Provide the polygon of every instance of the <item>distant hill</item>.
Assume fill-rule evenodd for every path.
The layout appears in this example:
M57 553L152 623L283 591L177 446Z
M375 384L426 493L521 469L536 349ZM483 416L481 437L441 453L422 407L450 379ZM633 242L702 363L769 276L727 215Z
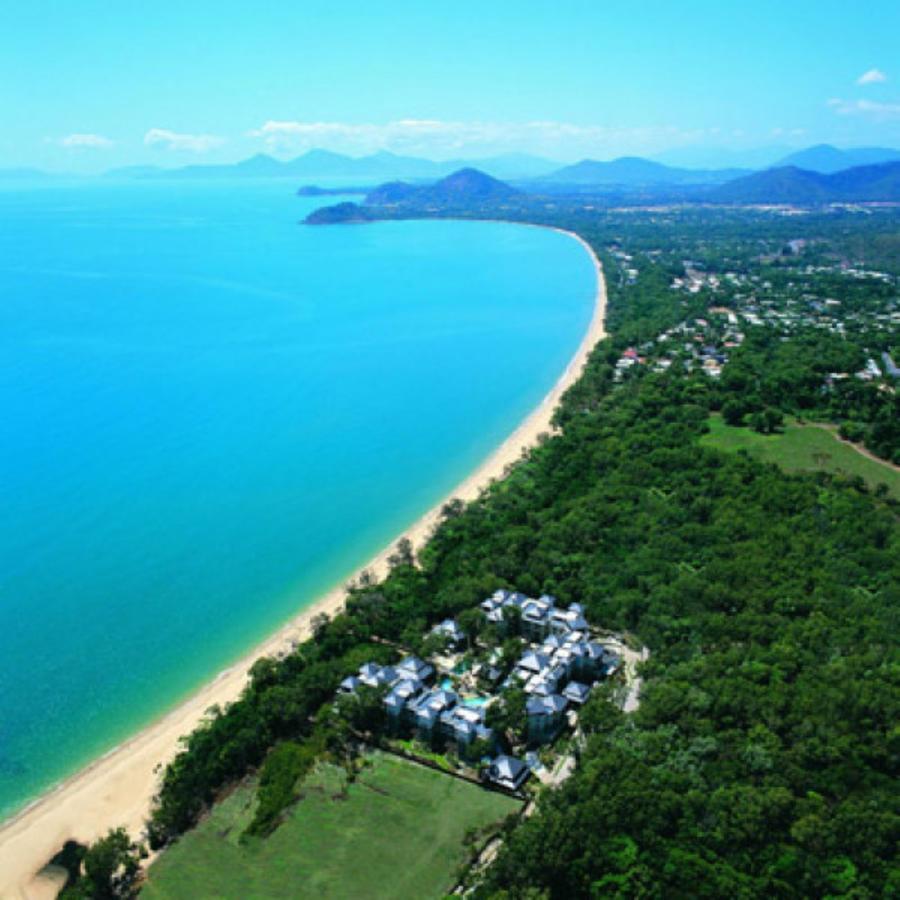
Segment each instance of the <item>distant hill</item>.
M745 174L746 170L735 169L715 170L686 169L673 167L639 157L622 157L606 162L587 160L565 167L537 180L542 184L587 187L634 187L711 184L721 184Z
M718 202L812 204L833 202L900 201L900 161L876 165L855 167L830 174L824 174L795 167L782 167L761 172L737 179L710 192L709 198Z
M402 181L392 181L379 186L367 193L365 199L366 204L378 206L397 204L413 198L419 194L424 189Z
M314 211L304 219L305 224L316 225L343 224L363 223L370 221L372 217L366 207L349 201L329 206L323 207Z
M431 185L418 187L402 182L395 182L382 185L368 194L365 199L366 205L371 206L413 203L419 205L459 206L504 200L519 194L517 189L477 169L468 167L459 170Z
M457 171L429 187L421 189L416 199L420 201L448 204L494 201L507 199L520 193L517 189L475 168L467 167Z
M431 180L440 178L474 164L464 160L436 161L382 151L362 157L354 157L319 149L313 149L291 160L282 161L265 154L259 154L234 164L191 165L173 169L145 166L111 170L107 176L162 179L277 178L293 178L309 180L325 178L353 178L358 183L376 184L383 181L400 179ZM478 167L498 177L525 178L553 170L558 164L541 158L524 154L505 154L478 161Z
M307 224L326 224L360 222L382 217L385 210L395 210L403 214L411 214L418 210L433 210L437 208L444 210L469 209L497 204L520 195L520 191L504 182L468 166L430 185L418 186L399 181L383 184L367 194L362 205L348 202L316 210L305 219Z
M850 168L900 161L900 151L887 148L868 148L840 149L828 144L821 144L787 155L776 163L776 167L794 167L824 174L831 174Z

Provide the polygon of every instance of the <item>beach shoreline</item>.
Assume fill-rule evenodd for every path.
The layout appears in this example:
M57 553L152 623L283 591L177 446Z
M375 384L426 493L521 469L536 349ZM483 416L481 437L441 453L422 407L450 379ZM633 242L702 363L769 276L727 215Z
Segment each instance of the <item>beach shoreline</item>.
M224 705L238 698L246 682L251 665L260 657L282 654L309 635L312 620L323 613L332 617L344 606L347 578L297 614L264 641L163 716L88 765L0 825L0 898L42 898L55 896L60 882L37 875L68 838L88 843L105 834L109 828L124 825L136 838L141 832L157 788L159 773L180 748L180 738L194 730L211 706ZM592 248L578 234L558 228L550 228L577 241L589 255L595 267L597 282L593 311L588 328L571 360L546 396L515 429L465 480L350 577L367 569L380 579L387 573L388 559L400 539L408 537L416 551L423 546L440 520L442 507L452 498L470 502L520 458L524 451L536 445L541 435L552 431L551 418L564 392L578 379L594 346L605 336L606 288L602 266Z

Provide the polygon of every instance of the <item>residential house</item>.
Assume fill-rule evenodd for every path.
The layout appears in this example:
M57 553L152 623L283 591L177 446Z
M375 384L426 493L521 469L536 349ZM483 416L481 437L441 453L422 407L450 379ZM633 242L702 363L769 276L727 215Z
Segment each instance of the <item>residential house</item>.
M518 791L531 772L528 767L522 760L506 755L499 755L491 763L485 773L488 780L502 787L512 791Z

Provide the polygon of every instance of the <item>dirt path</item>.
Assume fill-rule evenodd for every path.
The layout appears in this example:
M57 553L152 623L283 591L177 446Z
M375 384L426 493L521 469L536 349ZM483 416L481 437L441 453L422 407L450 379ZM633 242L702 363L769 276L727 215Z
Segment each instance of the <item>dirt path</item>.
M859 443L855 443L844 438L839 433L838 426L828 423L805 422L803 427L814 427L827 432L833 436L835 440L852 449L864 457L895 472L900 473L900 465L897 465L874 454L863 445Z

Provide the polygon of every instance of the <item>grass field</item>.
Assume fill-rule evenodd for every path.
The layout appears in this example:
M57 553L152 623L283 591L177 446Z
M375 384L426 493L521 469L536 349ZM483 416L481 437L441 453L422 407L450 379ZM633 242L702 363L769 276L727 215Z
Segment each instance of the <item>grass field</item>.
M824 429L810 425L800 425L792 421L787 422L783 432L775 435L762 435L748 428L731 427L725 424L720 416L716 415L709 419L710 432L700 440L703 445L729 451L745 450L764 461L775 463L789 472L822 470L849 476L859 475L873 488L880 483L886 484L892 497L900 500L900 472L865 457Z
M150 900L174 898L342 898L440 898L450 889L458 866L468 857L462 843L465 831L495 823L519 807L515 800L390 756L376 755L346 792L343 771L329 766L319 767L304 783L303 796L284 823L270 837L241 843L238 838L253 816L254 790L245 786L218 805L206 820L164 853L152 866L141 897Z

